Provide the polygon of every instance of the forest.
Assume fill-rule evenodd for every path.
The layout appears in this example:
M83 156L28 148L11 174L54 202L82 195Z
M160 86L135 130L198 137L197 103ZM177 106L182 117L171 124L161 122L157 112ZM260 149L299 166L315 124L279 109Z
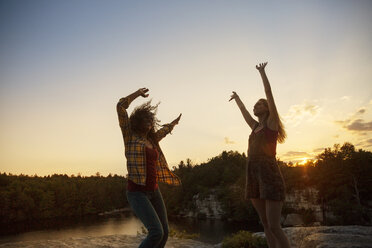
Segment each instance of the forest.
M102 176L98 173L89 177L61 175L39 176L14 175L3 173L0 176L0 223L2 227L15 222L30 222L43 219L88 216L129 206L125 196L126 184L126 177L115 175ZM340 225L357 224L371 224L372 196L372 153L361 149L357 150L351 143L345 143L341 146L337 144L319 154L314 161L309 161L302 166L277 160L284 178L287 192L310 187L316 188L318 192L316 201L324 210L331 211L337 217L337 221L330 222L325 219L325 224L336 224ZM193 164L191 160L182 161L171 169L182 179L182 186L177 187L160 184L160 186L169 215L179 215L186 209L194 209L193 196L198 194L202 197L213 192L221 203L225 212L224 218L239 221L258 221L257 216L251 205L244 200L245 171L246 155L233 151L225 151L202 164Z
M303 165L288 163L278 160L278 164L282 173L286 186L287 193L312 187L318 191L316 201L322 208L323 212L330 211L336 216L335 220L329 220L325 219L323 224L331 225L366 224L371 223L372 201L372 153L361 149L357 150L349 142L342 145L337 144L332 148L327 148L321 153L317 155L316 160L310 161ZM169 214L177 214L185 208L192 209L193 205L192 197L196 194L203 195L208 195L212 190L224 207L227 218L239 221L258 221L258 217L252 206L244 199L245 171L246 156L237 152L225 151L219 155L200 165L193 165L191 161L181 162L178 167L174 169L175 173L181 177L183 186L177 188L164 185L162 189ZM284 206L283 213L289 210Z
M57 175L47 176L43 177L19 175L19 176L0 174L0 221L2 225L13 222L26 221L30 222L42 219L69 217L79 217L103 212L109 210L120 208L128 205L125 195L126 180L123 176L111 175L104 177L98 173L94 176L86 177L77 176Z

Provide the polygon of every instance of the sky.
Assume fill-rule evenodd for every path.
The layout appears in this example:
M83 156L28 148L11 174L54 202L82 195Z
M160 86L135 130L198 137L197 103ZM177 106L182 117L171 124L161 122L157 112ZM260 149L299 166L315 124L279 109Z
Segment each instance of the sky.
M171 168L189 157L194 164L202 163L226 150L246 152L248 147L248 137L251 131L234 102L228 102L232 91L237 91L250 113L257 99L265 97L261 79L255 67L258 63L268 61L266 69L277 107L286 128L288 138L284 144L278 144L277 156L280 160L302 163L308 159L313 159L327 147L350 141L358 149L372 150L372 1L363 0L349 1L336 0L302 1L223 1L217 0L155 1L33 0L0 0L0 173L35 175L70 174L90 176L96 173L127 175L123 141L116 113L116 101L143 87L148 87L153 104L160 102L157 115L162 123L168 123L182 113L180 123L160 144ZM128 112L149 99L138 98L132 103Z

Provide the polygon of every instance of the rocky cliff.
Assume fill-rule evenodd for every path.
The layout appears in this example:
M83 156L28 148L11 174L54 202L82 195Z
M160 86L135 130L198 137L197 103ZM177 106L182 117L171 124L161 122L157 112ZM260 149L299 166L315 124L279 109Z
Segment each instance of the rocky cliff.
M322 210L320 206L316 201L318 193L316 189L312 188L308 188L303 190L296 190L287 194L285 204L285 208L290 209L290 212L283 216L283 224L286 226L300 226L304 225L303 219L299 212L304 211L311 211L314 215L314 222L321 223L323 220L323 215ZM222 204L217 199L215 190L211 190L210 194L202 196L200 194L194 195L193 200L193 209L186 209L180 214L186 217L193 217L217 219L221 219L225 214L223 210Z
M212 218L210 219L221 219L224 213L221 203L218 201L213 191L212 193L204 197L201 197L200 194L194 195L193 198L194 210L185 210L184 212L184 216L187 217Z

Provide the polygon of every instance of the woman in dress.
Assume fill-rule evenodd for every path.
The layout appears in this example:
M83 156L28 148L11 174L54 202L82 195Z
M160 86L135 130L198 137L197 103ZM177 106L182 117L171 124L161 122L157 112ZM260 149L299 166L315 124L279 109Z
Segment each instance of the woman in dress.
M170 171L163 153L159 145L159 141L172 131L175 125L177 125L181 117L181 113L173 122L163 125L158 131L156 128L159 122L156 117L157 106L151 106L150 101L136 108L129 117L126 111L132 101L140 96L144 97L148 97L148 88L142 88L127 96L120 99L117 105L118 118L124 141L127 164L128 175L127 198L130 205L135 214L142 222L148 231L148 235L142 242L139 247L142 248L161 248L165 246L168 236L168 224L167 213L161 193L158 186L159 181L172 185L181 185L180 179Z
M283 179L275 158L277 142L283 143L286 137L286 134L278 113L276 107L269 82L265 72L266 62L255 66L260 73L263 83L266 95L266 99L259 99L253 109L253 113L258 118L258 122L251 116L240 99L236 92L232 93L230 101L235 100L245 120L252 130L249 139L247 166L246 175L246 199L250 199L259 216L264 228L265 235L270 248L289 248L290 246L288 239L282 229L280 223L281 212L285 196L285 188Z

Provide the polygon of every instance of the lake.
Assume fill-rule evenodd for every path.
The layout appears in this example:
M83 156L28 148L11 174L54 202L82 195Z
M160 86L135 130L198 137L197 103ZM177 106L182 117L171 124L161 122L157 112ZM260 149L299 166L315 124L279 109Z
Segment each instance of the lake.
M142 223L130 212L126 212L115 216L110 216L100 217L96 216L78 220L74 219L68 220L50 220L31 224L18 223L1 230L0 244L11 242L26 241L33 241L49 239L54 239L77 238L89 236L97 237L100 236L120 234L131 235L136 235L141 232ZM224 237L240 230L248 230L253 232L262 231L261 227L246 223L206 219L208 220L201 220L190 218L170 218L169 221L170 228L179 231L185 231L188 233L194 233L199 234L198 240L204 242L213 244L220 243Z

